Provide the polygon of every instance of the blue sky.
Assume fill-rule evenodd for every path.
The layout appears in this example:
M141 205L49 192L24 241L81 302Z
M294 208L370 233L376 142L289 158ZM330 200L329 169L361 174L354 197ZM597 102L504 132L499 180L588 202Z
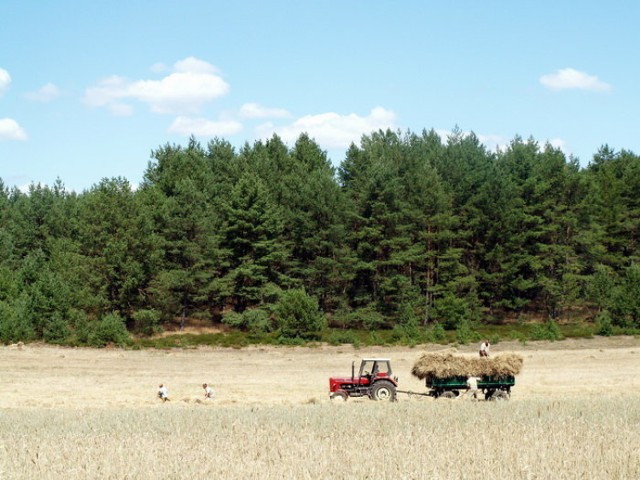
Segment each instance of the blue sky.
M191 133L205 145L213 137L225 138L237 146L278 133L290 147L302 130L311 134L338 166L349 143L374 130L386 128L417 131L433 128L444 136L455 127L474 132L492 149L508 143L516 135L554 144L578 158L584 167L602 144L640 153L640 75L638 22L640 2L521 2L462 0L456 2L368 0L282 1L205 1L175 0L91 2L83 1L38 2L2 0L0 4L0 176L6 185L23 188L33 182L51 185L59 177L69 190L83 191L106 177L124 176L134 185L140 182L154 149L167 143L186 144Z

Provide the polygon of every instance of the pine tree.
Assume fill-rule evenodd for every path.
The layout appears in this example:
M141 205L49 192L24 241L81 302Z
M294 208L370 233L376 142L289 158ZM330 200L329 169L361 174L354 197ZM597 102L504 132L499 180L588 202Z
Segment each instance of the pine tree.
M178 317L184 320L187 316L197 315L208 318L223 306L227 292L218 279L227 264L226 253L219 246L219 230L221 223L219 209L222 201L217 195L222 185L213 177L211 160L195 140L191 139L187 148L167 146L153 153L157 161L149 166L140 194L147 215L151 219L154 232L152 242L159 256L146 292L150 297L150 304L163 313L164 320Z
M232 190L223 207L222 214L223 223L220 229L221 246L229 252L229 264L223 273L223 280L228 287L229 299L237 311L241 312L250 306L263 304L266 292L270 286L287 287L295 282L286 274L290 255L289 247L282 241L283 225L282 212L274 202L262 180L255 175L249 173L242 176Z

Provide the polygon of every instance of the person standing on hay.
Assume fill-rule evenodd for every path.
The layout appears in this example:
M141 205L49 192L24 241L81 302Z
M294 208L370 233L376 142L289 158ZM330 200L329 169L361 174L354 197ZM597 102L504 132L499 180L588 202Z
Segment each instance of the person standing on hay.
M461 395L456 399L461 399L466 396L470 394L472 399L477 400L479 391L478 388L478 381L481 380L477 377L471 376L467 379L466 385L467 383L467 390Z
M164 384L160 384L159 387L158 394L158 398L159 398L164 402L170 401L167 387Z
M480 357L489 357L490 344L489 340L485 340L481 343L479 353Z
M204 390L204 394L205 400L208 399L213 400L215 397L215 393L211 386L210 386L206 383L205 382L202 386Z

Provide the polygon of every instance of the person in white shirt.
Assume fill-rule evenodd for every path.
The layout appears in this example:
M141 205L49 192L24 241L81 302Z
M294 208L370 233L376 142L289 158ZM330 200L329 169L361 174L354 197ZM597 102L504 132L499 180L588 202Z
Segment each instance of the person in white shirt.
M169 401L169 396L167 387L163 384L160 384L159 387L158 394L158 398L159 398L164 402Z
M481 343L479 353L480 357L489 357L489 354L490 344L489 340L486 340Z
M469 376L466 383L467 387L467 391L463 394L456 398L460 399L470 394L472 398L477 400L479 391L478 388L478 381L481 379L477 377Z
M215 393L211 386L210 386L206 383L205 382L202 386L204 390L204 395L205 399L214 399L215 395Z

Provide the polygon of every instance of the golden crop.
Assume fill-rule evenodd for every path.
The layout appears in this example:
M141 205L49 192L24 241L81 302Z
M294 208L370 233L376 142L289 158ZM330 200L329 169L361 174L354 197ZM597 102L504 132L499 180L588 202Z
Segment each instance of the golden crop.
M524 479L640 479L640 397L621 398L573 398L565 400L523 399L501 402L401 399L397 403L358 401L336 404L324 402L294 405L220 406L165 404L145 409L91 409L7 410L0 412L0 479L57 479L82 478L119 479L180 478L259 479L364 479L371 478L416 479L476 479L497 478Z

